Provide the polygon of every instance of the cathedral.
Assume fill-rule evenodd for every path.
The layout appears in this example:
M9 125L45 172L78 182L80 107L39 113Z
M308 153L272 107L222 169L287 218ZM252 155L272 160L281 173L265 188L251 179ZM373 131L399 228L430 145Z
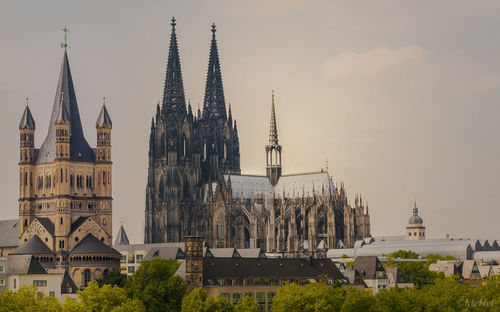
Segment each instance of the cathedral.
M149 163L146 193L145 226L145 243L175 242L184 241L185 237L191 235L203 236L208 246L214 248L261 248L269 252L281 252L293 255L303 251L314 251L334 248L353 247L355 241L370 236L370 219L367 206L363 202L361 196L357 196L353 206L349 203L343 184L334 183L327 169L316 172L286 175L282 173L282 147L279 143L274 92L270 102L270 130L268 143L265 147L266 176L241 175L238 130L230 106L226 108L216 35L216 28L213 24L203 107L194 112L190 104L186 105L176 31L176 22L173 18L162 104L158 104L151 126L148 159Z
M47 270L64 270L77 287L84 287L91 281L102 277L106 271L119 268L120 254L112 248L112 182L111 137L112 123L104 102L96 122L97 147L91 149L84 136L65 43L65 48L48 131L44 141L40 148L35 148L35 122L27 103L19 125L20 137L20 152L19 171L20 177L19 194L19 247L8 256L13 257L31 255Z

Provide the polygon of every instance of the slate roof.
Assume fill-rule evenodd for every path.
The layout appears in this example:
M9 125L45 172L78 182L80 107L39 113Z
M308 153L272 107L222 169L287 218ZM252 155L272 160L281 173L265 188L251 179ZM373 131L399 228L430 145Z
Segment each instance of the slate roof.
M105 105L103 105L96 122L96 127L98 128L102 128L106 127L111 128L112 126L112 122L108 112Z
M33 118L30 110L28 105L26 105L25 109L22 116L21 121L20 119L19 129L30 129L34 130L35 128L35 122Z
M19 245L18 236L19 232L18 231L18 222L17 218L12 220L0 220L0 247L15 247Z
M108 246L102 242L93 235L89 233L86 237L79 242L70 252L72 254L101 254L116 255L120 255L120 253L114 249Z
M76 293L78 289L72 278L71 278L69 274L65 269L64 277L63 275L63 280L61 284L61 293L63 294L67 294Z
M445 276L457 275L461 275L462 273L462 266L463 262L461 261L451 260L448 260L444 261L437 261L437 263L430 264L429 266L429 270L431 271L444 273Z
M54 235L54 225L52 221L48 218L36 218L45 228L48 232L49 234Z
M408 283L408 281L406 278L398 268L399 267L393 266L395 267L386 267L384 268L386 272L387 275L391 274L393 277L396 283Z
M175 260L180 259L184 259L185 255L179 247L175 247L171 246L173 247L160 247L152 248L149 250L144 258L145 261L150 261L152 258L157 257L163 259L171 259Z
M242 248L240 249L236 249L236 250L241 257L242 258L266 258L266 256L262 249L258 248Z
M8 257L8 274L47 274L47 271L43 267L33 256L29 255L16 255L10 254Z
M256 259L254 258L203 258L203 272L204 284L208 285L210 280L216 285L218 279L251 279L255 278L274 279L311 279L326 275L328 279L337 280L345 280L345 278L333 262L327 259L283 258L279 259L265 258Z
M129 240L124 229L123 225L121 225L115 241L114 245L129 245Z
M359 256L361 257L357 257L355 262L353 266L354 269L359 272L363 279L375 279L376 277L376 272L379 271L383 271L384 269L376 256Z
M91 217L87 216L85 217L80 217L73 222L71 226L70 233L71 234L77 229L89 218Z
M15 250L10 254L13 255L22 255L43 254L53 254L53 251L36 235L34 235Z
M474 269L474 266L476 266L477 270L477 272L479 272L478 265L475 260L464 260L462 266L462 277L466 279L470 279L472 273Z
M36 163L52 162L56 157L56 132L55 123L59 112L61 97L61 91L63 94L62 103L66 108L71 123L70 130L70 160L82 162L94 162L95 158L94 152L86 140L83 133L76 96L71 73L67 52L65 50L60 73L48 131L47 135L43 143L36 156Z
M241 255L237 252L235 248L211 248L209 249L212 256L212 257L221 258L241 258Z

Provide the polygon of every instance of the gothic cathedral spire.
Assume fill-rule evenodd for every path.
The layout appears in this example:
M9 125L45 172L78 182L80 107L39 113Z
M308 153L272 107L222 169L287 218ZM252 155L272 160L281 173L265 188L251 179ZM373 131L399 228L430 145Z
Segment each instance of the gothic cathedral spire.
M277 125L276 120L274 98L274 89L272 92L272 100L271 115L270 124L269 143L266 147L266 174L270 181L273 186L276 185L281 175L282 168L281 165L281 146L278 141Z
M207 118L216 119L220 118L221 119L226 120L226 110L223 87L221 71L217 46L216 35L216 27L214 23L212 26L212 36L209 60L203 109L203 117Z
M186 104L185 100L182 76L177 39L175 30L176 22L175 18L173 16L171 24L172 27L171 34L169 51L164 90L162 110L165 115L177 114L182 116L186 114Z

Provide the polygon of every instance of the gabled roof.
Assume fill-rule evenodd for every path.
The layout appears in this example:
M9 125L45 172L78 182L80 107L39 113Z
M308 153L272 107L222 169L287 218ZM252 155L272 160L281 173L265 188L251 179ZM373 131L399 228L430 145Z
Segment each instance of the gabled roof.
M99 128L112 128L112 122L108 112L105 105L103 105L96 122L96 127Z
M384 267L385 270L387 275L391 274L394 279L396 283L408 283L408 281L404 275L402 273L397 266L393 266L395 267Z
M26 105L25 109L22 116L21 121L20 119L19 129L30 129L35 130L35 122L33 118L30 110L28 105Z
M464 279L470 279L472 273L477 270L477 273L479 273L478 265L476 261L474 260L465 260L464 262L463 260L462 271L462 275Z
M358 256L353 266L356 271L358 271L363 279L375 279L377 271L385 271L383 267L376 256Z
M241 256L235 248L211 248L209 249L212 256L216 258L241 258Z
M88 216L84 216L86 217L80 217L74 221L71 225L70 234L71 234L76 230L89 218L91 218Z
M49 234L54 235L54 225L50 219L48 218L36 218L45 228L48 232Z
M62 283L61 284L61 293L64 294L69 294L76 293L78 289L76 285L73 280L68 273L69 272L65 270Z
M14 251L10 254L13 255L22 255L43 254L53 254L53 251L36 235L34 235L20 246Z
M157 257L163 259L171 259L176 260L185 258L185 255L179 247L155 247L157 248L152 248L149 250L144 258L145 261L150 261L152 258Z
M116 255L120 255L120 253L114 249L108 246L102 242L93 235L89 233L86 237L79 242L70 252L72 254L103 254Z
M129 245L129 240L125 231L123 225L121 225L115 241L114 245Z
M31 255L14 255L11 253L8 257L8 266L9 274L47 274L47 272L39 262Z
M18 246L19 242L18 237L19 234L18 229L18 219L15 219L11 220L0 220L0 247L13 247Z
M212 284L216 284L218 279L252 279L256 278L271 279L315 279L321 276L326 275L328 279L337 280L345 280L345 278L333 262L327 259L283 258L279 259L267 258L262 258L258 259L252 258L203 258L203 272L204 284L210 284L209 279Z
M67 53L65 50L57 87L57 88L47 135L43 143L36 156L36 163L52 162L56 157L56 134L55 123L60 110L61 100L61 93L63 94L62 99L62 105L64 105L69 115L70 123L70 160L82 162L94 162L95 158L94 152L90 147L84 136L80 118L78 106Z
M260 248L238 248L240 249L236 249L237 253L242 257L240 258L266 258L265 252Z

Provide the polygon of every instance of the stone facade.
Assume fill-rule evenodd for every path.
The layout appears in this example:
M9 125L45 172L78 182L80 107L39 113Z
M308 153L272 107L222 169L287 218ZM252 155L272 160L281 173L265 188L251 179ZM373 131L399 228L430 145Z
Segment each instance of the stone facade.
M47 136L40 149L34 147L35 122L27 105L20 123L20 157L19 168L20 172L19 199L19 248L10 255L32 254L47 268L66 269L79 287L85 285L91 280L102 277L105 270L119 267L119 253L112 249L112 200L111 120L104 104L96 123L97 135L97 148L91 148L84 137L67 53L65 51Z
M343 184L335 185L327 170L304 174L282 175L281 153L283 148L279 145L273 92L272 100L269 144L265 147L266 159L266 176L241 175L238 130L230 108L226 109L214 24L213 26L203 112L199 109L194 114L190 105L186 106L175 26L173 18L170 46L162 106L158 103L156 115L152 121L149 145L149 161L145 216L145 243L152 243L184 241L186 236L199 235L204 236L209 247L233 247L238 248L259 247L268 251L286 252L291 256L307 251L323 250L345 246L352 247L355 241L370 236L370 220L367 207L359 196L352 207L349 203Z

